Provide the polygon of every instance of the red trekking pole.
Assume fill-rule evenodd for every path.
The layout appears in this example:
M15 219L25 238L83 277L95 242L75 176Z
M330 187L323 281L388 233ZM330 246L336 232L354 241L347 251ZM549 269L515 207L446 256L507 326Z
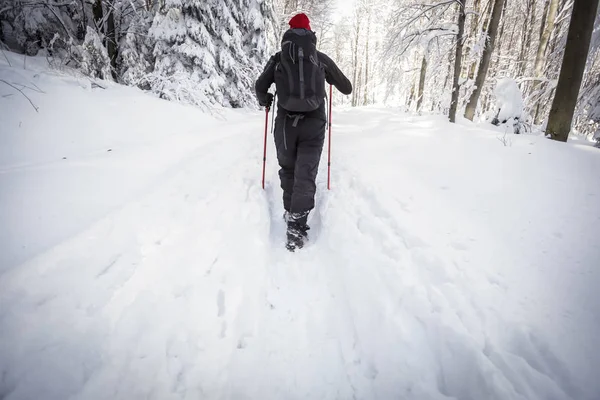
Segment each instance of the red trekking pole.
M328 126L329 130L328 147L328 175L327 186L328 190L330 190L331 164L331 138L332 118L332 114L331 116L332 108L332 85L330 85L329 98L329 110L328 115L329 119Z
M264 141L263 161L262 176L262 187L264 190L265 186L265 178L266 160L267 142L268 120L269 113L269 109L268 106L265 110L265 120Z
M262 181L262 188L265 189L265 177L266 161L267 143L268 121L268 115L271 107L266 107L265 112L265 130L264 137L263 158ZM274 125L274 114L275 110L274 106L277 94L276 92L274 96L272 102L273 112L271 120L271 130L273 133Z

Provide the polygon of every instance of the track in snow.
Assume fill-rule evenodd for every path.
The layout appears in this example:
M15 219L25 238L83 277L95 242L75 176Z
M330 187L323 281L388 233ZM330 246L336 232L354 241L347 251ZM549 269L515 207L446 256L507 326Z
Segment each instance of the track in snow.
M357 133L341 126L339 142L347 138L334 169L333 191L326 192L324 162L318 179L317 206L310 218L310 241L306 248L293 254L284 249L285 227L273 149L270 143L268 189L260 190L258 176L260 162L256 138L247 134L251 127L239 125L241 133L206 145L172 169L150 191L39 258L3 276L0 285L2 331L0 396L9 399L185 398L270 399L392 399L536 399L576 397L578 392L563 364L534 332L514 328L480 291L498 294L508 289L500 276L464 268L464 242L442 253L437 245L413 232L422 230L408 225L412 206L409 200L379 195L380 182L368 183L351 159L365 143L352 141ZM388 113L368 115L375 131L390 122ZM515 335L508 342L497 330L498 325Z

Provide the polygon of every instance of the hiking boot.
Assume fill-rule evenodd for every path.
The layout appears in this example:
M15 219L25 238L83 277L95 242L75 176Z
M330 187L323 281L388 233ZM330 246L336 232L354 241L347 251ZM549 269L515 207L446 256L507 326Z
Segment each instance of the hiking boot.
M289 221L288 223L286 248L290 251L295 251L295 249L299 249L303 248L304 244L308 239L307 231L310 229L308 225L304 224L294 221Z
M287 232L287 241L286 248L291 251L293 251L297 248L302 248L307 240L308 238L307 232L310 228L307 224L307 222L309 211L297 213L287 213L287 223L288 227ZM286 216L284 213L284 218Z

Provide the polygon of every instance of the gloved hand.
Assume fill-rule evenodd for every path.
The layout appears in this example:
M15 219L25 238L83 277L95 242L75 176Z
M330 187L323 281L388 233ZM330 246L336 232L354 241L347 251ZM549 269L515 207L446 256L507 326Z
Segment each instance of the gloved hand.
M274 97L273 94L269 93L267 93L265 99L265 101L259 102L260 106L266 107L269 110L273 102Z

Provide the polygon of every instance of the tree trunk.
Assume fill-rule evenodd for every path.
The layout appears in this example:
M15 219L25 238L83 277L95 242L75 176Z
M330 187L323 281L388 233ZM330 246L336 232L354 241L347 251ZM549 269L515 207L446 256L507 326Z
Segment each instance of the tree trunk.
M78 34L78 38L82 41L85 36L86 29L88 25L88 21L87 14L85 11L86 6L85 5L85 0L80 0L82 13L82 19L79 26ZM79 34L81 31L81 37Z
M528 13L526 17L530 17L528 23L525 17L525 22L524 29L525 33L523 41L521 45L521 49L519 54L518 69L518 76L522 76L525 72L526 66L527 53L530 47L533 28L535 21L535 0L529 0L527 8ZM529 26L527 29L527 25Z
M485 32L488 26L491 13L491 0L485 3L485 7L479 14L477 19L476 28L475 32L471 32L472 37L476 40L480 37L476 32ZM472 81L475 77L477 70L478 64L480 60L477 60L470 63L467 67L468 72L467 73L468 80Z
M558 0L550 0L548 7L548 14L544 25L541 31L539 44L534 65L534 73L536 78L541 78L544 73L544 67L546 59L545 55L547 50L549 40L553 30L558 7ZM535 124L539 124L541 117L540 107L539 103L536 107L535 118L534 120ZM530 92L533 94L540 88L540 81L535 81Z
M97 31L103 34L104 34L104 23L103 19L104 19L103 11L102 0L95 0L92 7L94 21L96 26Z
M422 59L422 63L421 67L419 83L418 91L417 104L417 113L419 113L420 112L423 100L425 80L426 76L427 66L427 61L428 53L427 49L426 49Z
M368 12L367 23L366 39L365 50L365 75L364 88L363 90L364 94L363 105L368 105L369 83L369 38L370 34L371 16L371 8L369 7L367 11Z
M465 8L468 0L463 0L462 4L459 4L458 27L458 33L456 41L456 50L454 70L452 98L449 113L449 119L453 124L456 120L456 114L458 105L460 88L459 82L462 64L462 56L464 35L465 21L466 17Z
M367 37L366 47L366 51L365 70L365 78L363 92L363 105L367 105L368 103L369 87L369 62L368 43L368 39Z
M358 20L358 14L357 14L355 23L354 32L354 45L353 52L354 50L353 59L353 82L352 105L353 107L357 106L357 102L358 98L357 94L358 92L357 82L358 62L358 48L360 32L360 24Z
M443 92L446 92L446 89L448 85L449 79L450 81L450 76L452 76L452 52L448 52L448 70L444 80L443 88Z
M498 46L496 54L496 61L492 65L491 73L491 77L497 77L497 71L500 69L502 60L503 44L504 43L503 39L506 22L506 18L505 17L507 8L508 0L506 0L504 3L503 9L501 17L501 23L497 37Z
M542 41L542 38L545 31L547 18L548 16L548 12L550 0L545 0L544 7L542 13L542 19L540 25L540 29L538 43L538 50L539 52L539 47Z
M111 72L113 79L117 80L117 55L118 49L117 45L115 25L114 20L114 0L110 0L106 2L108 6L108 11L106 29L105 48L106 46L111 65Z
M547 132L553 140L566 142L568 138L586 63L599 0L574 0L573 9L569 26L566 45L557 86L548 121Z
M482 56L475 83L476 87L471 96L465 111L465 118L473 120L479 99L485 80L489 66L491 57L493 50L503 6L504 0L495 0L492 16L486 33L488 38L489 42L485 47Z
M471 19L473 21L471 22L470 37L474 40L476 40L478 35L477 36L479 22L481 18L481 15L479 15L480 1L482 0L475 0L473 7L472 7L474 15ZM472 80L474 79L477 66L477 62L470 62L470 64L468 67L468 79ZM467 49L467 54L470 55L472 50L472 47ZM487 4L486 7L487 10Z
M355 106L359 106L360 104L360 100L363 86L362 83L362 65L361 63L358 67L358 73L357 80L358 84L356 88L353 88L353 92L355 89L356 93L356 102Z
M526 38L528 30L527 27L529 23L528 19L531 13L532 0L527 0L526 9L524 17L522 20L523 22L521 32L521 40L520 49L517 61L517 76L521 76L521 64L522 64L525 51L526 43Z

